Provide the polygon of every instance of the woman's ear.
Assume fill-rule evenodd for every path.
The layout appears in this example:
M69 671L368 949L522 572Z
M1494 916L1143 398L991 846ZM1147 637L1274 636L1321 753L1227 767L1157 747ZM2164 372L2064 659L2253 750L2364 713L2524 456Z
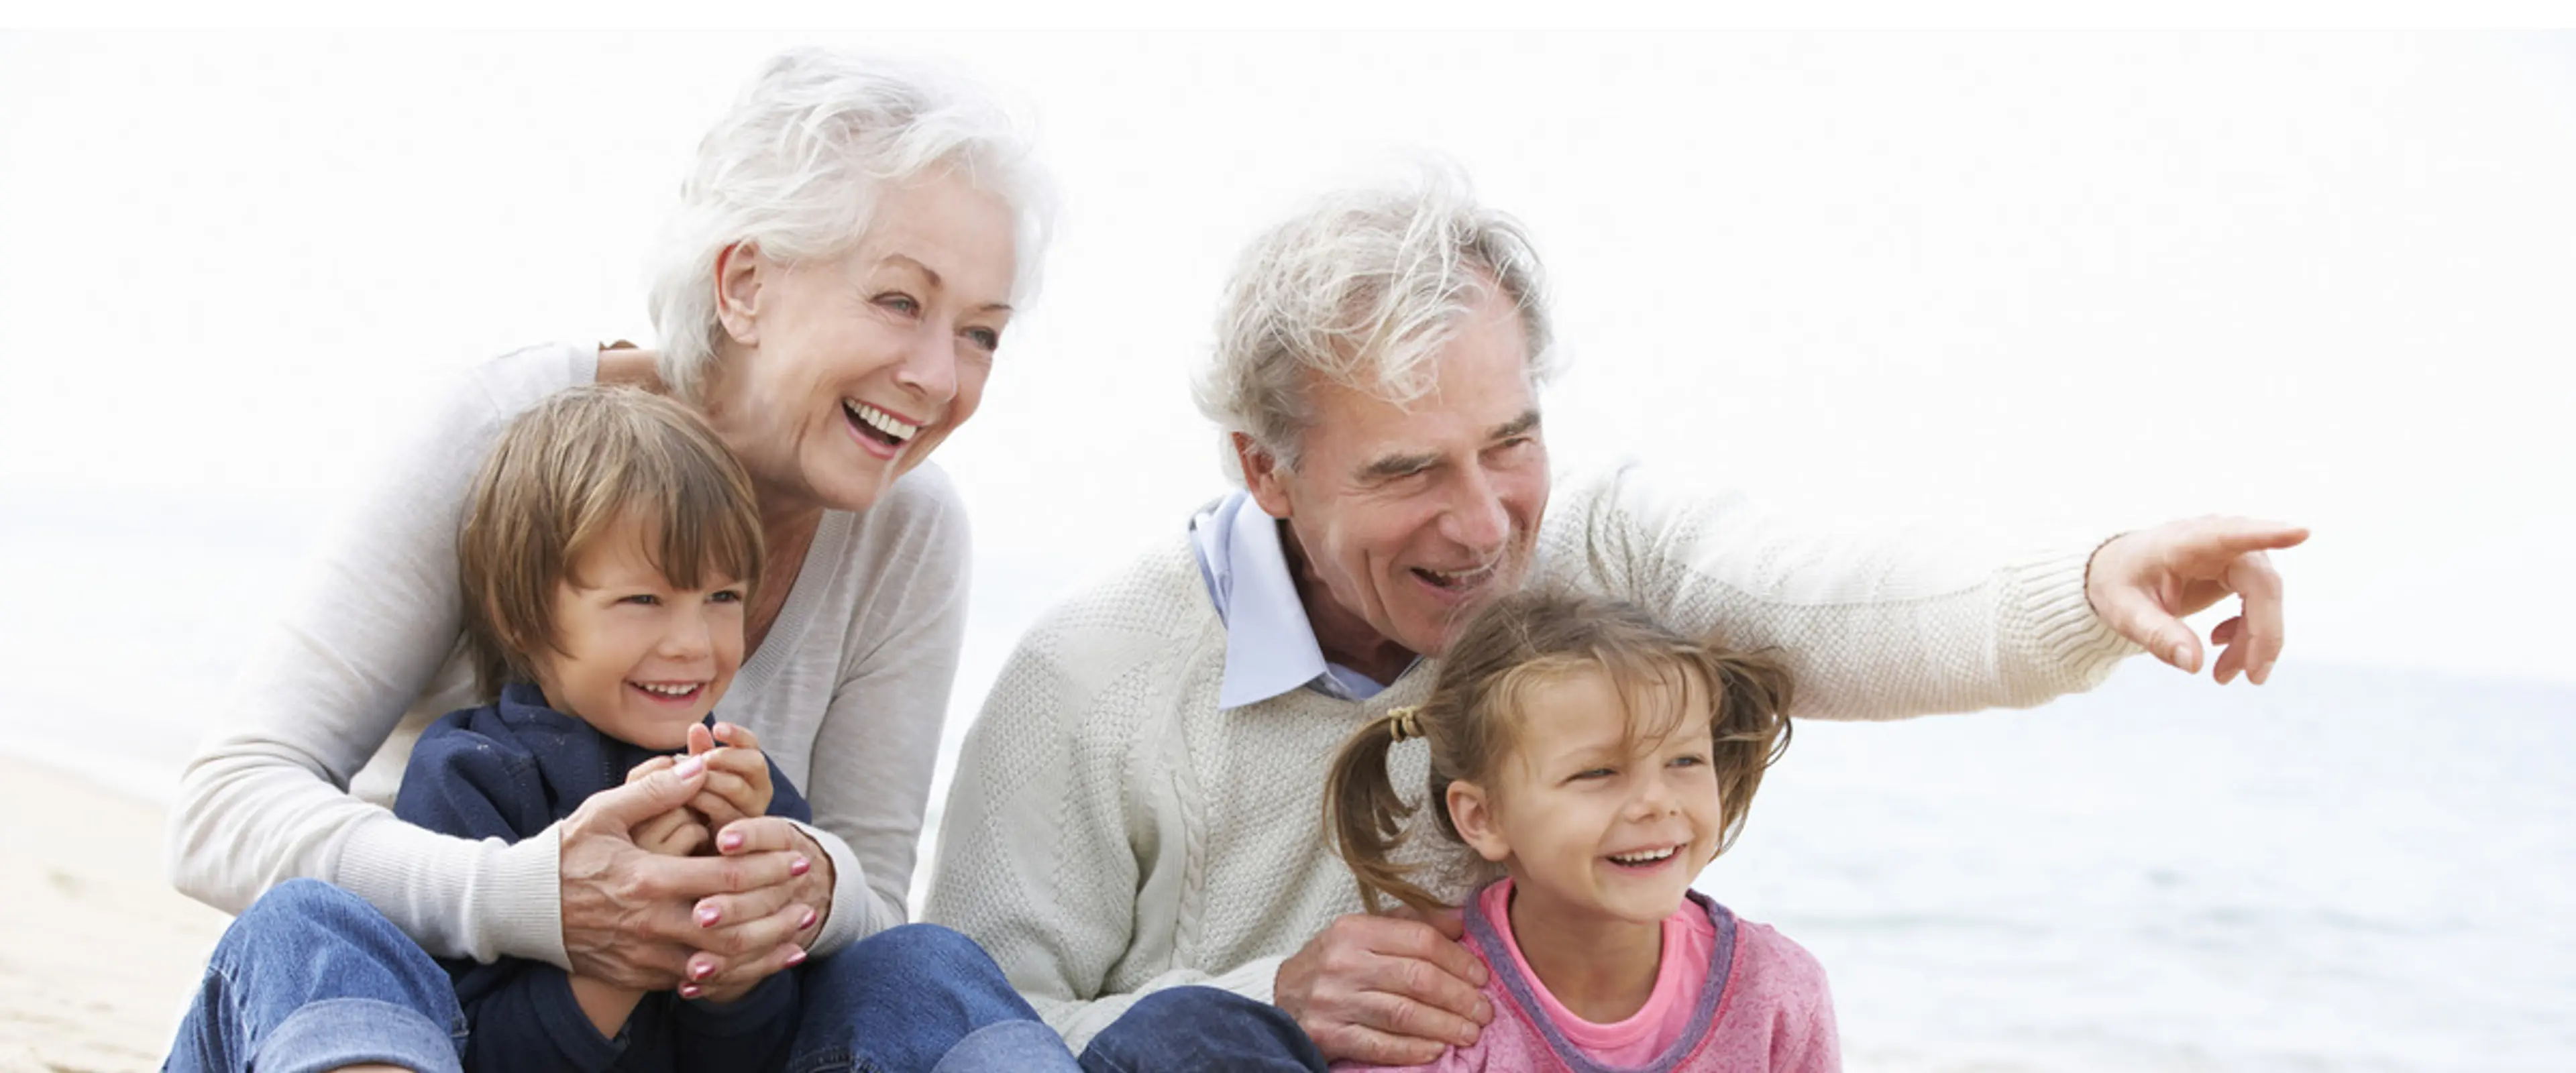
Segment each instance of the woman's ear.
M1511 850L1499 827L1492 800L1482 788L1471 782L1460 780L1448 784L1445 802L1453 825L1466 843L1488 862L1501 863L1510 856Z
M718 321L732 341L745 346L758 346L757 318L762 285L771 267L750 242L738 242L718 252L715 268L716 310Z

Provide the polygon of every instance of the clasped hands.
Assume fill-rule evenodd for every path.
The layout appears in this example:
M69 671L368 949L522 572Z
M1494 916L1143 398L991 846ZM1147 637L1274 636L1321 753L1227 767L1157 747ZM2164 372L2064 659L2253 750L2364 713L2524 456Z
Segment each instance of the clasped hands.
M714 729L691 727L686 756L655 757L630 772L625 785L588 798L562 825L560 859L563 938L573 974L639 990L673 990L686 997L730 1002L776 971L802 962L831 906L832 868L828 855L791 821L766 815L772 793L768 762L750 730L721 722Z

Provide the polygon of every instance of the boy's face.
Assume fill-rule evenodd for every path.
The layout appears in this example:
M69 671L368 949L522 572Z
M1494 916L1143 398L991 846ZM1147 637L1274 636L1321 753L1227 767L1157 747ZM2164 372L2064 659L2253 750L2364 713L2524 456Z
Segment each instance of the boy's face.
M1713 859L1721 831L1720 795L1713 768L1709 697L1694 681L1678 699L1667 684L1630 690L1650 718L1678 701L1689 714L1661 741L1626 742L1628 719L1619 693L1605 672L1587 670L1532 684L1521 695L1511 754L1501 760L1487 785L1453 782L1447 800L1461 834L1483 857L1504 864L1515 880L1517 898L1559 921L1657 923L1675 911L1699 870Z
M623 522L602 535L573 560L568 576L558 584L552 612L557 648L535 652L536 678L550 704L612 737L652 750L685 748L687 727L701 722L719 700L742 663L747 587L710 571L699 573L704 588L680 589L645 554L646 528Z

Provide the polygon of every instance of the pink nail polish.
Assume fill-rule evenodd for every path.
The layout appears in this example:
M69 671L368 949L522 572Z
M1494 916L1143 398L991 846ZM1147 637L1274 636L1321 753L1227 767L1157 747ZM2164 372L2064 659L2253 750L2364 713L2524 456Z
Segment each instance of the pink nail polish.
M803 915L798 926L799 931L810 929L818 919L817 913L809 907Z
M785 959L785 964L792 966L800 964L807 959L807 952L800 948L792 951L790 955Z
M692 999L700 997L703 993L703 989L695 983L684 983L677 990L681 997Z
M721 916L719 908L713 905L701 905L696 909L695 916L698 924L702 927L709 927L717 923Z
M693 963L689 970L691 979L695 981L702 981L711 976L714 970L712 965L708 963Z
M792 876L802 876L808 873L811 867L810 862L802 856L798 856L792 861L789 869Z
M740 848L744 840L742 834L738 832L727 832L719 836L720 849L728 851Z

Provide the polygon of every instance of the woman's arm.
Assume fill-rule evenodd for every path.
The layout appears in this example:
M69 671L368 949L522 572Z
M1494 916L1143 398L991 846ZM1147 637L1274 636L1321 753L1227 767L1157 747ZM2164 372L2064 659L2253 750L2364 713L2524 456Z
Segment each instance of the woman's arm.
M213 733L184 774L170 822L167 861L172 881L184 893L236 913L274 884L296 876L322 879L359 894L435 956L564 960L557 906L557 840L550 834L507 846L435 834L349 795L346 788L453 653L461 625L454 542L470 477L509 412L493 398L493 381L544 372L545 356L522 354L493 362L465 376L381 464L370 469L350 504L320 540L278 618L238 676Z
M906 905L941 736L965 628L972 542L964 507L944 473L927 465L900 481L858 551L872 587L853 609L842 672L814 744L804 789L837 872L833 904L814 949L820 955L910 919Z

